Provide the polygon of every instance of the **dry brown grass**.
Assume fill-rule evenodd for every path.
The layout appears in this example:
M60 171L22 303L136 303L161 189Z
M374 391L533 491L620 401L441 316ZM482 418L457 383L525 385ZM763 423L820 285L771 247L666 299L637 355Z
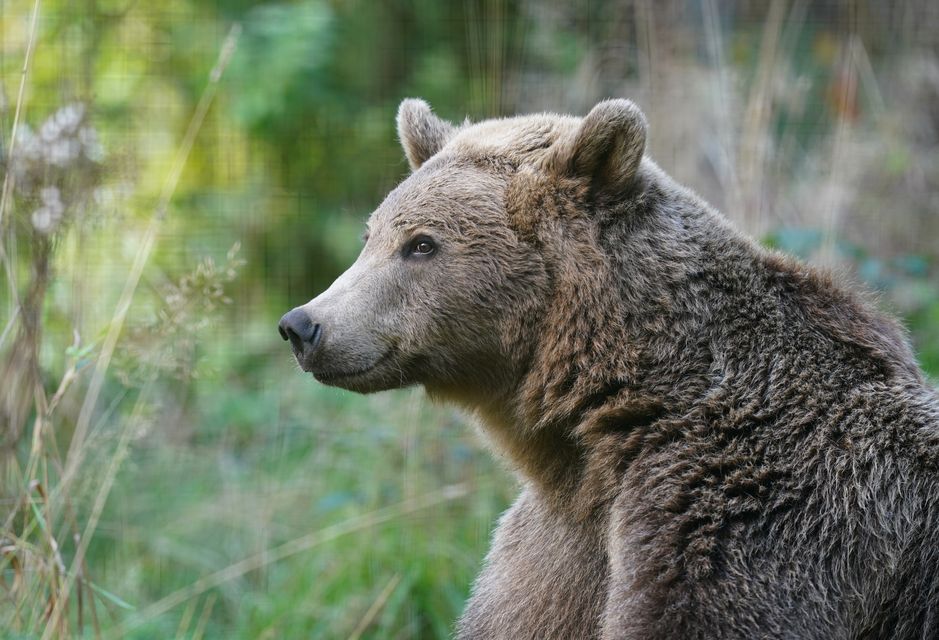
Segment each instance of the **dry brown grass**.
M187 128L112 316L99 343L84 344L76 329L64 373L49 397L39 364L46 298L53 273L53 258L60 237L90 199L99 173L93 131L85 122L81 105L68 105L49 118L36 135L25 138L33 145L15 145L25 135L20 123L39 7L36 1L5 170L0 216L2 256L14 306L2 338L16 332L16 341L4 354L2 399L4 434L2 501L10 507L0 526L0 583L6 603L0 625L17 633L63 638L82 633L88 618L96 637L101 635L96 600L126 606L119 598L95 584L85 556L118 472L127 455L130 441L144 424L151 397L152 377L138 387L134 406L107 443L107 456L95 450L104 443L88 439L93 420L101 418L99 399L124 330L127 315L188 158L239 37L240 25L235 25L226 38ZM192 299L204 308L206 302L224 302L223 284L233 278L239 263L232 253L221 271L208 261L174 287L173 313L182 314ZM30 278L22 296L17 281L17 269L10 256L27 252ZM77 415L58 413L62 401L76 389L83 391ZM20 439L28 433L31 443L24 464L14 452ZM75 386L89 369L91 379ZM185 316L173 315L174 323L185 322ZM66 441L70 444L64 453L59 444ZM195 630L204 629L205 621L201 619ZM38 206L29 216L28 206Z

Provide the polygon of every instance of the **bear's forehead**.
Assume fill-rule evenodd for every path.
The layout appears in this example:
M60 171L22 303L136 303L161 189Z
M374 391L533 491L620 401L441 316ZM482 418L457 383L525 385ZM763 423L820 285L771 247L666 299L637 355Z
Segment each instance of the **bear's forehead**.
M501 158L516 164L541 164L548 156L554 144L574 137L581 122L580 118L551 114L538 114L464 124L437 154L390 192L370 217L369 227L374 229L418 226L422 223L447 225L462 217L476 218L481 216L504 217L504 205L497 195L503 192L505 184L498 171L480 170L476 160Z
M457 133L441 150L440 155L453 155L467 158L499 156L518 163L529 161L537 161L547 155L547 150L558 141L574 135L581 119L557 114L538 114L534 115L489 120L465 125L459 129Z
M501 200L497 195L503 192L505 185L503 179L495 173L484 171L466 163L430 163L406 179L390 192L370 217L370 227L406 227L424 224L448 223L459 217L475 217L481 215L501 215Z

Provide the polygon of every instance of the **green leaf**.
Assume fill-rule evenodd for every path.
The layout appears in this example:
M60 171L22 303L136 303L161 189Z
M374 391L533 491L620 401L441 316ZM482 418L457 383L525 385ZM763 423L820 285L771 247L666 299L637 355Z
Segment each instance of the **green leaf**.
M135 606L128 603L120 597L89 581L87 583L95 593L111 602L121 608L131 611L137 610Z

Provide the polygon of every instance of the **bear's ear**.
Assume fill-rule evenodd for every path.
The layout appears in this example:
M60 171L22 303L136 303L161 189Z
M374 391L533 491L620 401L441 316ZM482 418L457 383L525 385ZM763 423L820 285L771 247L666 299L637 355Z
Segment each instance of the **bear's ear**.
M589 180L591 194L595 196L611 195L620 192L632 183L638 171L645 147L647 130L647 122L641 110L631 101L623 99L612 99L598 103L582 121L569 147L563 149L559 168L568 175Z
M402 101L397 114L397 130L399 138L412 170L416 171L421 165L434 155L449 141L455 130L452 124L435 116L429 105L421 99L410 98Z

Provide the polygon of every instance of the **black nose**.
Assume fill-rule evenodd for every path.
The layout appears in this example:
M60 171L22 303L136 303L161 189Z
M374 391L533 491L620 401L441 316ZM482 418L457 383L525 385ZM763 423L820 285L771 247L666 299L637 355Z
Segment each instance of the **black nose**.
M308 314L302 308L298 307L285 314L279 322L279 331L283 339L290 341L294 351L298 357L307 352L312 352L317 347L322 335L322 330L320 324L314 323Z

